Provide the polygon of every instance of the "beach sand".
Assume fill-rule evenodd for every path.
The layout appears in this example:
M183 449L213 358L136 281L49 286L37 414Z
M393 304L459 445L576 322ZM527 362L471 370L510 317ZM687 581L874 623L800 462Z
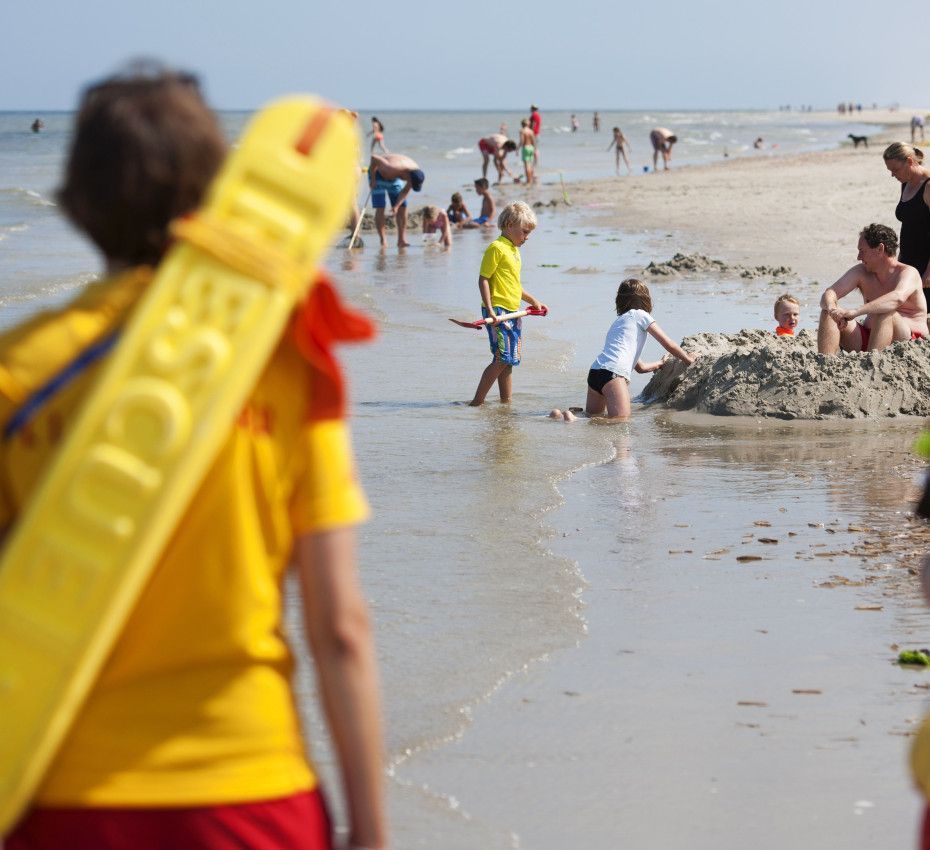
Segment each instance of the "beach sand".
M565 380L522 372L511 421L522 449L552 457L600 448L600 457L555 480L544 504L521 513L555 563L574 565L560 573L575 590L581 627L546 645L469 705L457 730L394 759L392 797L397 847L553 849L579 844L599 850L680 846L703 850L911 846L921 806L906 772L907 743L925 706L926 676L892 664L898 646L925 645L930 619L913 578L919 555L930 542L926 529L908 516L920 465L910 451L919 420L804 423L674 413L657 406L636 412L630 425L612 429L544 422L546 406L565 406L579 373L607 323L591 321L578 353L566 356ZM537 244L545 244L547 229L578 228L570 263L557 256L523 269L553 309L551 324L534 327L535 336L581 320L591 281L607 301L618 276L637 272L635 265L604 267L604 239L635 241L644 265L695 252L726 263L730 284L706 271L650 281L660 323L678 338L700 330L768 326L773 295L789 287L802 299L802 327L812 328L819 291L855 262L857 232L872 220L892 224L899 189L881 163L881 141L867 151L847 149L780 159L764 156L640 177L567 185L572 210L548 207L563 194L558 183L529 190L503 186L501 201L525 197L545 208ZM488 572L483 588L507 588L487 620L480 602L469 610L478 658L500 622L533 631L536 606L509 594L524 555L513 549L506 567ZM739 266L777 269L740 285ZM507 458L515 482L532 456ZM541 589L554 582L544 560L535 564ZM476 422L500 418L494 409L476 414ZM558 281L543 275L561 259Z
M661 255L671 232L678 251L695 251L736 264L789 266L801 276L828 285L856 261L856 245L859 229L874 221L899 228L894 213L901 186L886 170L880 153L889 142L909 139L909 132L903 124L870 138L870 148L845 146L836 150L785 157L761 155L723 160L713 166L675 167L649 175L649 179L620 178L571 185L568 190L573 205L592 209L591 223L628 230L652 232L654 250Z

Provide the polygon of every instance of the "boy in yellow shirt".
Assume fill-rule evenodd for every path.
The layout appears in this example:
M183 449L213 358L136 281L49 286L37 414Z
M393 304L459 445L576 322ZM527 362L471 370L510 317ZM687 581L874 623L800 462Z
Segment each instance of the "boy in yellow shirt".
M367 322L340 308L332 290L321 282L299 308L156 564L147 585L36 793L32 808L5 838L5 850L160 850L171 846L195 850L327 850L333 846L330 823L315 770L307 758L292 682L294 662L283 632L283 580L288 563L295 563L301 589L306 633L315 659L320 691L343 778L351 847L382 848L386 842L382 796L382 755L376 664L366 605L356 577L353 527L368 514L365 498L355 478L337 371L327 348L314 347L318 322L324 321L331 340L363 337ZM224 136L190 76L148 67L106 80L84 92L59 202L69 217L102 250L108 273L72 302L0 335L0 536L11 528L78 412L98 372L168 247L168 222L195 209L226 154Z
M536 227L537 220L531 208L525 202L514 202L503 209L498 219L501 236L487 247L481 264L478 285L482 300L482 317L496 317L487 327L493 361L485 368L470 406L481 406L492 385L497 380L501 402L510 403L512 396L512 368L521 361L522 320L518 318L501 321L496 316L518 311L522 300L536 308L545 309L545 305L522 288L520 247Z

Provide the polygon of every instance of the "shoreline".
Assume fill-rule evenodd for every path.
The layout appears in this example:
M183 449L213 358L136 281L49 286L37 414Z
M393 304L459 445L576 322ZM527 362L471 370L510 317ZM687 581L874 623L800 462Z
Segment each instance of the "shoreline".
M611 227L627 233L647 234L656 261L664 261L677 252L698 252L736 264L789 265L802 280L829 284L856 262L857 231L874 220L900 229L894 213L901 187L884 167L880 152L892 141L909 138L909 126L881 124L882 130L869 138L870 148L853 148L844 144L832 150L783 155L740 156L708 164L673 167L666 172L565 183L574 207L591 211L587 220L592 226ZM824 199L822 204L811 203L817 197Z

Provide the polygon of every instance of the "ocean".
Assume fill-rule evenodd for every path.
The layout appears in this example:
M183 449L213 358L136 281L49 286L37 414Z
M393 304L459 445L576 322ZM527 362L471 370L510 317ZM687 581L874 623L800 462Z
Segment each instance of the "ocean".
M884 597L881 583L856 583L863 564L847 549L901 511L910 482L880 475L878 456L903 464L914 423L783 424L704 421L637 404L631 423L609 428L550 422L548 410L584 402L584 377L612 320L616 283L656 256L654 234L614 231L590 224L594 210L541 208L538 226L522 250L524 286L551 307L549 317L525 319L524 363L515 370L512 405L465 406L489 357L485 333L457 328L446 319L478 316L477 269L492 232L457 232L450 252L413 233L411 249L378 251L370 233L361 252L334 251L326 262L347 300L378 320L378 341L342 352L352 398L352 425L361 476L374 516L361 531L360 568L374 615L385 697L392 848L594 848L871 847L909 842L918 808L903 766L905 735L918 710L911 673L888 664L890 643L925 634L928 616L914 597ZM572 135L567 113L543 114L540 188L500 187L497 200L549 198L560 179L613 178L610 127L620 125L633 145L634 181L652 160L647 131L658 124L679 131L673 168L736 156L772 156L834 147L849 134L875 129L833 115L774 112L601 113L601 133L592 133L589 112ZM29 133L32 114L0 112L0 326L71 296L100 270L94 252L62 221L54 201L72 116L43 114L45 133ZM481 167L476 140L522 117L510 113L383 112L387 147L414 156L428 176L417 203L447 204L451 192L467 190ZM699 330L770 326L771 290L757 281L708 279L652 285L656 321L676 340ZM332 755L312 701L313 675L302 665L299 681L315 754L333 790ZM227 112L220 117L232 139L248 116ZM801 280L797 291L809 315L817 288ZM822 586L838 573L853 583L833 589ZM857 611L870 603L885 606L887 617ZM633 375L632 394L641 391L647 376ZM652 341L643 356L661 354Z

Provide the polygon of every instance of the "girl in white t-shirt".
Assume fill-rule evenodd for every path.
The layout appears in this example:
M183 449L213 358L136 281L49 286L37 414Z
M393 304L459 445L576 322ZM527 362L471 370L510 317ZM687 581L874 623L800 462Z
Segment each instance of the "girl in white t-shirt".
M606 411L605 421L629 419L631 411L629 380L633 368L639 373L655 372L670 358L668 353L659 361L648 363L639 360L648 332L670 353L689 365L696 359L684 351L662 331L651 315L652 303L648 288L642 281L631 278L622 282L618 289L615 302L618 317L608 331L603 349L590 368L587 381L588 387L585 414L602 418ZM576 418L572 412L554 409L549 417L570 421Z

